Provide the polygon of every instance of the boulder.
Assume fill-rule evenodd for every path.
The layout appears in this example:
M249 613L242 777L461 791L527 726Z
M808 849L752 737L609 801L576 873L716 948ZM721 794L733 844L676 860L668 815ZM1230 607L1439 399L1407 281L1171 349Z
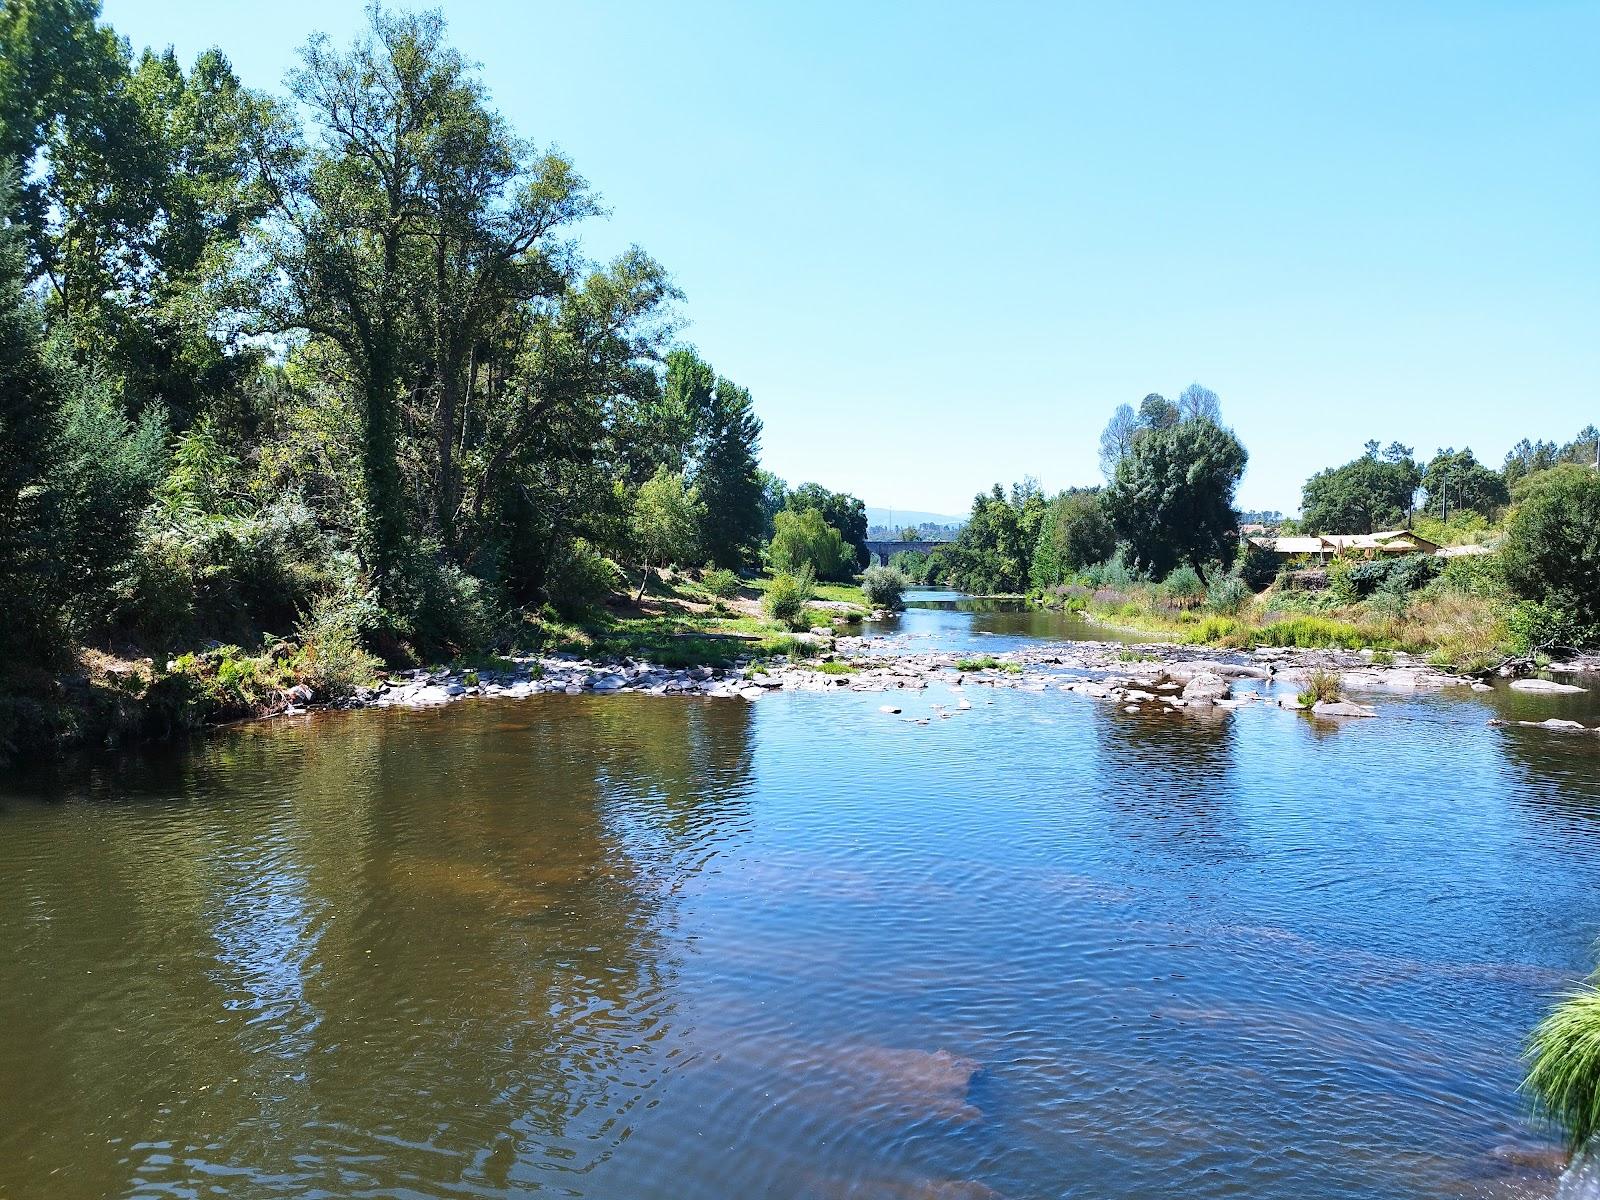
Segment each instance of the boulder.
M1551 718L1541 722L1522 721L1517 723L1524 726L1562 732L1588 732L1588 728L1579 721Z
M1195 675L1188 682L1184 688L1182 695L1186 701L1201 700L1209 700L1214 701L1229 698L1231 691L1231 684L1219 674L1208 672Z
M1551 693L1579 693L1587 690L1574 685L1566 684L1535 677L1515 680L1509 685L1512 689L1521 691Z
M1314 715L1325 717L1374 717L1378 714L1375 709L1348 701L1329 702L1323 701L1315 704L1311 710Z

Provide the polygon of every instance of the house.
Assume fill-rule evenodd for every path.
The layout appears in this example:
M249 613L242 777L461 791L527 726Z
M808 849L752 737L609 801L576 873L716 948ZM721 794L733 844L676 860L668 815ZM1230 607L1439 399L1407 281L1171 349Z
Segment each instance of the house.
M1281 558L1314 557L1323 562L1338 556L1352 556L1370 559L1386 556L1440 553L1439 545L1409 530L1395 530L1364 534L1333 534L1274 537L1254 536L1247 539L1250 544L1270 551Z

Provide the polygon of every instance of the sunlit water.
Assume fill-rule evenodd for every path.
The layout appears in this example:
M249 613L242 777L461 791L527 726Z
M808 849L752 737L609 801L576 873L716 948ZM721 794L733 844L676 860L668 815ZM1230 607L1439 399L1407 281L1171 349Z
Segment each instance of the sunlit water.
M954 591L918 590L905 593L906 609L881 621L863 623L862 632L869 637L890 639L879 651L883 653L936 650L978 654L994 654L1017 650L1042 642L1139 640L1136 635L1094 623L1074 613L1032 608L1019 601L973 598Z
M429 711L338 714L228 730L188 749L100 763L70 785L11 780L0 812L0 1196L70 1200L100 1196L774 1198L1550 1197L1557 1181L1502 1149L1540 1144L1517 1090L1519 1042L1553 995L1591 967L1600 919L1600 739L1486 725L1493 715L1599 717L1593 696L1470 695L1379 698L1382 718L1335 727L1264 707L1156 717L1069 694L966 689L974 709L939 720L940 688L891 697L926 726L878 711L885 695L786 693L755 701L558 695Z

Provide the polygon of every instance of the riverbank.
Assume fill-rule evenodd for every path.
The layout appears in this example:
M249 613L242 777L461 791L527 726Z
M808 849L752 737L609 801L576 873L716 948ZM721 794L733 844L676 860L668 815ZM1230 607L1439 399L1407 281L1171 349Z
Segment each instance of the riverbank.
M302 710L307 704L359 706L388 688L387 680L437 679L460 687L468 677L521 679L541 660L648 661L661 670L722 669L775 659L804 658L815 653L821 637L874 615L859 587L852 583L818 583L793 628L766 612L767 575L741 578L719 593L704 572L665 571L654 574L641 598L630 587L584 617L565 619L550 610L509 613L485 643L442 663L420 664L399 651L386 659L369 653L354 636L308 641L258 634L255 648L212 640L198 645L145 647L134 643L80 648L67 668L53 674L39 669L0 683L0 759L22 760L80 746L117 746L164 740L209 726Z

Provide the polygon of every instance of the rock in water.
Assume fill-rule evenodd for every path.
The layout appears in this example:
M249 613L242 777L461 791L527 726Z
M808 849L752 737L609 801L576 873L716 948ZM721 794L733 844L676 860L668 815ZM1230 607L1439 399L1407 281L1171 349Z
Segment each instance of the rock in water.
M1578 693L1583 692L1587 689L1572 685L1539 678L1515 679L1509 686L1514 690L1534 692L1557 693Z
M1184 687L1182 695L1186 701L1203 700L1214 701L1229 698L1231 687L1228 681L1219 675L1212 673L1204 673L1194 676Z
M1323 701L1315 704L1311 710L1314 715L1326 717L1373 717L1377 716L1376 709L1346 701L1330 702Z

